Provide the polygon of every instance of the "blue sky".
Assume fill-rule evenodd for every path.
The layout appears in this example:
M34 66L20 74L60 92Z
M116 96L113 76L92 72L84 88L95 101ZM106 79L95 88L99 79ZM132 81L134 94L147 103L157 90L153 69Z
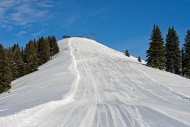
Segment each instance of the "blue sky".
M0 43L6 47L11 46L15 43L19 43L23 47L31 39L37 39L41 36L55 35L58 40L62 39L63 35L75 36L80 35L89 38L91 33L97 33L95 40L109 47L124 52L127 48L132 56L141 56L142 60L147 58L145 53L149 46L149 40L151 32L152 32L153 24L157 24L160 28L164 38L166 37L168 28L173 26L177 32L180 39L180 45L182 46L186 32L190 27L190 18L189 14L190 10L190 0L117 0L119 1L113 0L42 0L1 0L0 5Z

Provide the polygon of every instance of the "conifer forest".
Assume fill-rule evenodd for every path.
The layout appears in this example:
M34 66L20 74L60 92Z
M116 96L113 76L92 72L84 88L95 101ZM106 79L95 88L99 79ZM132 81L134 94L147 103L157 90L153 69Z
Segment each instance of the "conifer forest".
M179 38L176 31L175 31L174 27L170 27L168 28L168 32L166 36L165 43L160 29L157 25L154 25L150 39L149 48L146 52L147 56L147 60L146 61L148 66L155 68L157 68L161 70L165 70L172 73L184 76L185 77L190 78L190 30L187 30L186 36L184 39L184 43L181 49L180 50L180 45Z
M59 52L59 49L56 38L53 34L52 36L44 37L43 36L41 37L37 40L28 40L30 41L26 44L25 48L19 46L19 44L15 44L11 47L5 48L1 43L0 46L0 93L8 91L11 87L11 81L28 74L38 70L38 67L43 64L50 60L52 56Z

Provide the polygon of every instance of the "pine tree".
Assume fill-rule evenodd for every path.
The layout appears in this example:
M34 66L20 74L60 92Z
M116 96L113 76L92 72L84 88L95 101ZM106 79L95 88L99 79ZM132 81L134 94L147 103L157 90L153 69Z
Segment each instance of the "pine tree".
M185 56L184 47L182 47L181 51L182 63L182 76L184 76L185 68Z
M5 54L3 46L0 44L0 93L4 92L4 83L3 82L4 78L3 80L4 76L4 67L5 69L4 65L3 67L4 63Z
M141 62L142 62L141 59L140 55L139 57L138 55L138 61Z
M126 57L127 56L130 57L130 55L127 49L125 52Z
M29 73L36 71L38 66L37 55L37 50L33 41L31 39L27 44L25 48L25 62L28 70L28 74Z
M26 62L26 58L25 51L23 47L21 47L21 57L22 59L20 69L21 67L20 76L20 77L25 75L29 73L29 69L27 67Z
M10 79L12 82L13 78L13 74L12 70L14 61L13 60L13 55L11 49L12 48L8 48L6 52L7 52L7 60L8 58L7 62L8 61L7 65L9 69L8 72L9 70Z
M150 40L152 41L149 44L150 46L146 53L147 55L147 66L153 67L154 68L165 69L165 60L164 47L163 45L164 43L161 32L158 26L156 25L154 25L153 28Z
M50 48L49 43L47 39L44 39L44 37L40 37L37 43L38 45L38 50L37 48L38 55L37 53L38 59L38 64L41 65L47 62L50 58Z
M57 54L59 51L59 47L55 36L53 34L52 39L54 43L53 42L54 47L53 45L54 49L54 54Z
M14 62L12 66L13 66L12 70L13 74L13 79L16 79L22 76L22 71L23 61L21 52L20 48L18 44L16 44L12 47L13 55L13 60Z
M168 33L166 37L166 45L165 49L166 55L166 71L171 72L176 74L180 74L181 72L181 66L182 60L180 52L179 44L179 40L176 32L174 29L174 27L168 29Z
M0 93L4 92L11 88L10 84L11 82L11 72L10 65L8 60L8 56L6 50L2 47L4 46L0 44Z
M43 64L42 57L43 46L44 38L42 37L38 39L37 42L37 53L38 61L38 65L42 65Z
M184 75L189 78L190 78L190 29L189 31L188 29L187 34L185 38L184 51L184 60L183 64L184 68L183 71L184 69Z
M44 41L44 57L43 62L45 63L50 60L50 48L49 43L47 37Z
M54 35L50 36L48 36L48 38L50 49L50 55L52 56L59 52L59 48L57 42L57 41Z
M34 38L33 43L36 50L38 49L38 44L36 40Z
M34 39L33 41L35 49L36 49L37 59L38 67L39 65L38 61L39 63L38 53L38 41L37 41Z
M5 75L4 73L5 83L6 86L5 91L6 91L11 88L10 83L11 85L12 77L11 63L10 59L12 58L9 58L9 55L12 55L10 54L6 51L6 55L4 63L5 69Z

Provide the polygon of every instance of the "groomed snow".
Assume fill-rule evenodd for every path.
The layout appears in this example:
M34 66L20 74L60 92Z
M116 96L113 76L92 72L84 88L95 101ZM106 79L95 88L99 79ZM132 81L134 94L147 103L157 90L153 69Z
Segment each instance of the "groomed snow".
M12 82L12 86L11 93L4 93L0 95L0 127L91 127L89 126L96 127L190 127L190 80L174 74L144 66L145 62L139 63L135 57L127 57L122 53L109 48L89 39L81 38L70 38L58 42L61 51L51 60L47 63L40 67L38 71L18 79Z

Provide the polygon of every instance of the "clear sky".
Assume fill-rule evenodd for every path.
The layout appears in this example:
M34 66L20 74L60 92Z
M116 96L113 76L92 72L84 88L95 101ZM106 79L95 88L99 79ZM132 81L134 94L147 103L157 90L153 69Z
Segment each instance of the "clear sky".
M160 28L165 40L168 28L173 26L177 32L180 39L180 47L184 42L184 38L188 29L190 29L190 0L42 0L0 0L0 43L6 47L11 46L15 43L19 43L23 47L31 39L38 39L40 36L55 35L58 40L62 39L63 35L77 36L80 35L89 38L91 33L97 34L95 40L109 47L124 52L127 48L132 56L141 56L142 60L147 58L145 53L149 46L149 40L151 32L152 32L153 24L157 24Z

